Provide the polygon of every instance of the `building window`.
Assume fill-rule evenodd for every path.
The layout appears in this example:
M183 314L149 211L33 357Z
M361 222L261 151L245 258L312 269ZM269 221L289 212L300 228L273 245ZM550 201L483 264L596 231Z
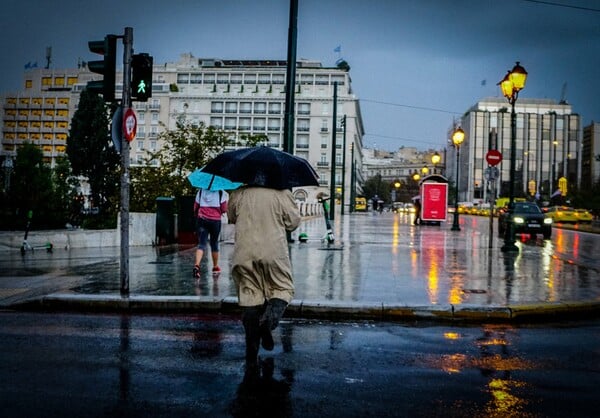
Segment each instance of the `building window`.
M264 131L266 126L265 122L266 124L265 118L255 118L253 121L253 129L257 131Z
M200 73L192 73L190 76L190 84L202 84L202 74ZM211 84L213 84L212 82ZM214 79L213 80L214 82ZM187 84L187 81L186 82Z
M250 102L241 102L239 108L239 113L241 113L248 114L252 112L252 103Z
M268 113L271 114L281 114L281 109L282 107L280 102L270 102L268 108L269 108Z
M246 131L250 131L251 127L251 119L247 117L241 117L243 118L239 118L239 130Z
M229 82L229 75L227 74L217 74L217 84L228 84Z
M255 102L254 105L254 113L259 114L265 114L266 112L266 103L264 102Z
M328 132L328 120L326 119L322 119L321 128L321 132Z
M324 115L329 115L329 103L323 103L322 105L322 109L321 114Z
M225 129L228 130L235 130L237 127L237 122L235 117L229 117L225 118Z
M237 102L226 102L225 105L225 113L237 113Z
M214 128L221 129L223 128L223 118L219 117L211 117L210 120L210 126Z
M271 147L279 147L280 145L280 136L279 134L275 134L269 133L268 136L268 145Z
M298 103L298 114L301 115L309 115L310 113L310 103Z
M272 84L274 84L283 85L285 82L285 75L283 74L273 74L272 77Z
M223 113L223 102L211 102L211 113Z
M308 119L298 119L297 122L297 130L302 132L306 132L309 131L310 127L310 120Z
M299 82L303 85L312 85L313 83L313 74L301 74L300 77L301 82Z
M269 74L259 74L258 77L258 84L271 84L271 75Z
M158 124L159 120L159 116L158 112L152 112L151 115L151 124Z
M244 84L256 84L257 77L256 74L245 74L244 77Z
M268 121L268 130L271 131L279 131L281 128L281 120L278 118L269 118Z
M231 84L242 84L242 74L240 73L232 73L230 79Z
M185 74L182 73L177 75L177 84L188 84L189 82L190 77L189 74L185 73Z
M301 134L296 136L296 148L304 149L308 149L309 147L309 135Z
M215 84L215 74L211 74L204 74L203 83L204 84L212 85Z
M328 85L329 83L329 76L327 75L316 75L316 84L319 85Z

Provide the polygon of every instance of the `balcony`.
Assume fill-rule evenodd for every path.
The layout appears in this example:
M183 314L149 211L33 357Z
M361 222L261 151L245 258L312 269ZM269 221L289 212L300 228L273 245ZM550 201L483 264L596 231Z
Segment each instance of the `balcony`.
M327 162L326 162L321 161L317 162L317 167L329 167L329 163Z

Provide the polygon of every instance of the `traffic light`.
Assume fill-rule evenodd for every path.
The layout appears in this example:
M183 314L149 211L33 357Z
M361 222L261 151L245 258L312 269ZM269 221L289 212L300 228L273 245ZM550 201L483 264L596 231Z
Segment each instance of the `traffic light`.
M144 102L150 97L152 96L152 83L153 61L153 57L146 53L132 55L132 69L131 92L131 96L132 100Z
M103 80L91 81L87 83L87 89L98 94L102 94L105 102L113 102L115 99L115 82L116 60L116 45L117 35L106 35L103 41L88 41L90 51L104 56L103 60L92 61L88 62L88 69L92 72L104 75Z

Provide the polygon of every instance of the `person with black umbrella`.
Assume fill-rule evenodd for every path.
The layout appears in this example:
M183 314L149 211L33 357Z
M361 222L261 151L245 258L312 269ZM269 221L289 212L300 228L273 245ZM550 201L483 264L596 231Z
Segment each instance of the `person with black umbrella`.
M259 345L270 352L274 347L274 341L271 333L277 326L288 304L292 300L294 293L294 286L286 232L295 230L299 225L301 217L291 192L287 190L279 190L263 187L245 186L231 193L228 210L228 218L231 223L235 223L235 243L231 273L237 287L239 303L243 310L242 319L246 340L246 364L257 365Z
M237 287L239 304L243 311L242 318L246 341L246 366L257 366L259 346L269 351L275 347L271 333L277 326L294 294L294 286L288 248L287 232L295 230L299 225L301 216L291 191L293 187L308 185L319 185L318 176L315 171L305 159L268 147L261 146L225 152L217 156L204 167L202 171L221 176L235 182L243 182L246 186L231 192L227 214L229 222L235 224L235 243L231 273Z

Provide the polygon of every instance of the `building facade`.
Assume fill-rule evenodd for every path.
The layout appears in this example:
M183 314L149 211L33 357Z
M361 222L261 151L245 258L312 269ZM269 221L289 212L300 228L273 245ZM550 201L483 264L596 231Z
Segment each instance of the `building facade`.
M160 133L166 129L175 129L177 120L182 117L194 124L202 124L229 131L234 141L245 135L266 135L268 146L283 149L286 62L262 60L226 60L197 58L190 54L182 54L178 62L154 65L152 95L148 102L134 102L138 123L136 139L131 143L131 164L135 166L143 163L148 151L154 151L161 148ZM347 191L355 177L360 184L361 177L352 175L352 165L361 173L363 125L358 98L352 92L350 74L343 69L323 67L319 61L300 60L297 64L295 92L294 154L307 159L319 174L321 187L305 188L294 191L298 200L313 200L319 192L328 193L330 189L332 166L335 170L334 182L338 188L344 185ZM71 119L77 107L79 95L89 81L98 77L83 66L73 70L35 69L25 73L25 91L3 97L2 153L8 157L14 157L17 147L25 141L34 142L42 147L45 159L51 164L56 157L64 154ZM117 98L122 90L122 73L117 72ZM334 104L333 100L334 86L337 86L336 121L333 120ZM350 195L349 191L345 195L345 205L349 205ZM332 150L333 134L336 138L335 154ZM345 116L345 127L341 122Z
M546 200L556 190L561 179L566 179L567 188L580 187L581 171L581 117L573 112L571 105L546 99L523 99L517 101L515 107L516 116L515 163L514 188L516 196L527 196ZM498 149L502 155L502 162L498 165L499 177L496 181L497 196L508 196L510 184L511 108L504 98L487 98L480 101L466 112L460 121L460 125L465 132L466 138L460 148L459 157L459 201L470 201L487 200L491 191L490 182L486 182L485 172L488 166L485 156L489 149ZM454 127L448 131L449 144L447 148L448 164L448 178L454 181L456 173L456 151L450 140Z
M600 182L600 123L593 123L583 128L582 149L582 164L581 185L582 189L591 189L594 184Z

